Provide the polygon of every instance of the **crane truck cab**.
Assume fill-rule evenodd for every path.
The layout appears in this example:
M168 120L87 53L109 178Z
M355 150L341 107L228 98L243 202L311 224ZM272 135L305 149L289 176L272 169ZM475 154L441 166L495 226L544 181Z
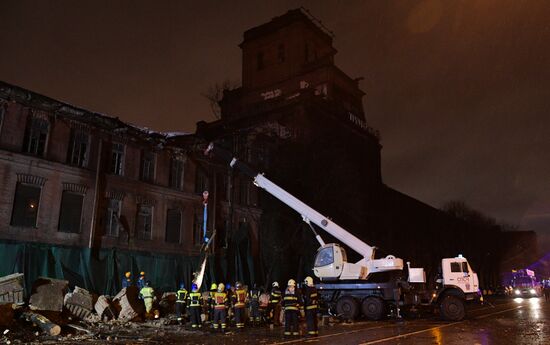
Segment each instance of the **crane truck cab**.
M451 321L455 321L463 319L465 315L465 302L475 300L481 298L478 276L471 268L466 258L459 254L456 258L444 258L441 262L441 275L436 281L436 293L433 294L434 298L434 303L439 307L439 311L442 318Z

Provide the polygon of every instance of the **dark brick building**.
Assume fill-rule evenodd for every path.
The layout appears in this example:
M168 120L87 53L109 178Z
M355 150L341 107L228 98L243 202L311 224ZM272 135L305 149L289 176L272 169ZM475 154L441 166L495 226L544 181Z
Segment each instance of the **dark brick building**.
M37 274L54 274L60 278L74 278L73 282L94 287L98 290L117 288L118 279L125 270L147 271L155 284L175 287L178 280L190 281L203 241L203 191L210 190L209 205L212 214L227 208L227 198L223 192L216 193L214 181L217 177L214 168L197 153L195 136L175 133L157 133L124 123L117 118L90 112L5 83L0 83L0 237L4 249L2 274L11 273L15 266L29 273L27 279L36 278L25 265L45 265L44 269L34 268ZM79 266L104 256L107 249L113 261L104 265L113 265L118 268L111 271L103 288ZM251 234L257 233L258 225L254 221L260 213L258 209L247 205L247 219L239 217L238 208L234 215L239 222L246 222ZM57 255L57 248L63 248L68 256L86 249L90 254L77 265ZM211 217L208 226L209 237L216 226L216 217ZM29 264L25 251L39 250L32 256L33 264ZM166 268L158 269L159 263L169 261ZM256 192L252 190L242 198L248 198Z
M372 245L380 247L383 254L393 254L411 261L413 265L424 266L432 276L436 274L438 260L462 254L472 260L472 266L482 274L482 281L498 280L498 249L495 243L478 241L498 234L478 234L473 227L421 202L394 190L383 183L381 172L381 152L380 135L367 124L363 106L364 93L358 86L360 78L351 78L337 67L334 62L336 51L332 45L333 34L302 10L292 10L266 23L245 31L242 44L242 86L232 90L226 90L221 101L221 119L210 123L198 122L197 133L231 149L284 188ZM261 219L260 242L263 270L260 274L268 280L279 280L291 277L301 279L305 274L310 273L317 243L307 226L303 225L299 216L266 193L261 193L260 203L264 212ZM246 178L237 176L237 183L246 183Z

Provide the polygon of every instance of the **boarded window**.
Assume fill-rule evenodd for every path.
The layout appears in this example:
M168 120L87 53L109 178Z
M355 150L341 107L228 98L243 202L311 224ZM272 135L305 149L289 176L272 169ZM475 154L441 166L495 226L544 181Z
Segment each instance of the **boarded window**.
M105 231L105 235L111 236L118 237L119 233L119 221L121 205L121 201L116 199L108 199L108 203L106 212Z
M44 155L49 128L49 124L47 120L41 118L35 117L31 117L27 124L27 127L25 132L23 152L24 152L39 156L43 156Z
M81 218L84 195L68 191L63 191L61 205L59 224L58 230L61 232L75 233L79 233L81 229Z
M145 205L138 205L138 212L136 222L136 230L138 238L144 240L151 240L152 236L152 207Z
M25 227L36 227L36 223L39 204L41 188L37 186L18 183L16 189L12 214L11 225Z
M74 129L71 134L68 156L68 163L77 166L82 167L86 167L88 162L89 138L89 134L82 130Z
M181 160L174 158L171 159L170 180L170 187L174 188L175 189L182 190L183 188L183 180L184 166L184 162Z
M155 156L152 152L145 150L142 151L141 164L141 172L140 176L142 181L151 182L153 182L154 178L155 166Z
M113 143L112 146L110 170L111 173L117 175L123 175L124 153L124 144L117 143Z
M180 243L181 219L181 211L178 209L167 209L166 226L166 232L165 241L172 243Z

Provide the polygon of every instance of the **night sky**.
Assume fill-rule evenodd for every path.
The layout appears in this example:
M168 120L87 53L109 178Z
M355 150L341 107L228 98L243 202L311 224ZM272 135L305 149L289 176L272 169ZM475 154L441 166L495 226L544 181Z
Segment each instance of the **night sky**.
M364 76L361 86L366 93L364 103L368 124L382 132L383 177L386 184L436 207L450 200L461 200L499 221L517 225L524 230L537 230L542 251L550 252L550 1L489 0L469 1L257 1L35 1L5 0L0 3L0 79L63 101L157 130L193 132L198 120L214 121L207 102L201 95L210 85L227 79L240 84L241 58L239 44L245 30L302 5L335 32L336 64L352 77Z

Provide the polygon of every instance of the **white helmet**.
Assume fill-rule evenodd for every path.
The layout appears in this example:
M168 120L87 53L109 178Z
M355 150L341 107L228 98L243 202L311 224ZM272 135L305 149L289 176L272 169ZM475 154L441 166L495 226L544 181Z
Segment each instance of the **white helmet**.
M312 277L308 276L304 279L304 282L307 286L312 287L313 285L313 281Z
M292 286L293 287L297 286L296 285L296 283L294 279L291 279L289 280L287 285L290 287Z
M279 285L277 281L276 281L272 283L272 287L279 287Z

